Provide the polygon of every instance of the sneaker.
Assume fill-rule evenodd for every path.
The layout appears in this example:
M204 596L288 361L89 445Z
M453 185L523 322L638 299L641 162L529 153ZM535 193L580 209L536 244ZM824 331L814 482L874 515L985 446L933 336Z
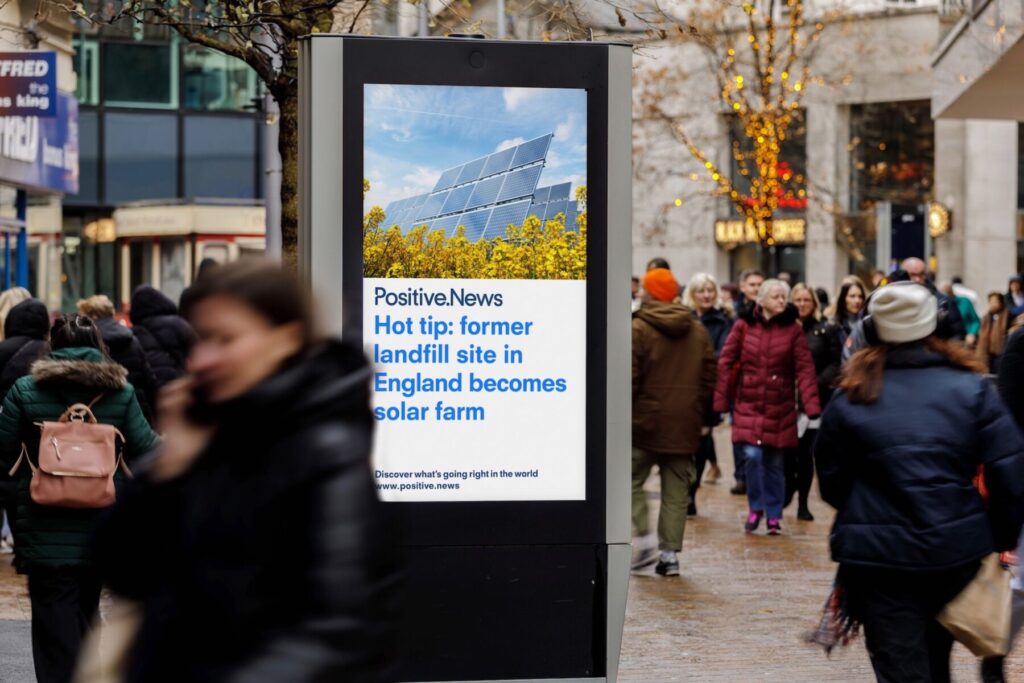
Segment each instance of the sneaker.
M763 514L760 512L751 511L749 514L744 526L746 533L752 533L758 528Z
M708 484L715 484L721 478L722 474L720 467L716 464L712 464L707 474L704 479L704 482Z
M746 495L746 483L742 481L737 481L734 487L730 488L730 493L734 495Z
M688 504L687 513L687 517L697 517L697 509L694 501L692 501Z
M655 546L646 543L641 538L639 547L634 551L630 570L635 571L643 569L655 563L658 558L658 551Z
M781 525L780 520L776 519L769 519L767 522L767 531L768 535L776 536L781 534Z
M13 547L13 543L5 537L0 542L0 554L12 554L14 551Z
M815 518L814 517L807 506L805 505L799 507L797 515L797 519L801 521L813 522Z
M678 559L675 553L671 553L671 557L667 558L663 556L659 560L655 569L656 574L667 577L680 576Z

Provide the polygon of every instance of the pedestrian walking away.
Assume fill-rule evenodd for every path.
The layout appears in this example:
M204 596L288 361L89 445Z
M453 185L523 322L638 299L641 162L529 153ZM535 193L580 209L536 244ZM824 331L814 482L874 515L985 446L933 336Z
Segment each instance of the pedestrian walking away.
M36 299L28 299L12 307L3 323L4 340L0 344L0 401L17 379L29 374L31 365L49 351L48 341L50 322L48 310L42 302ZM0 475L0 501L11 535L11 541L16 542L17 480ZM8 544L8 539L3 539L3 543Z
M990 292L988 296L988 309L981 321L981 329L976 350L979 359L990 373L997 374L1003 353L1010 322L1009 313L1003 295L999 292Z
M855 354L844 368L839 387L823 417L815 452L822 498L837 510L830 541L832 559L839 564L837 583L844 589L849 616L862 624L877 681L906 683L949 682L952 635L934 618L973 578L984 556L1014 548L1024 519L1024 440L994 387L979 373L984 369L969 349L938 337L938 302L929 288L910 282L889 284L874 294L868 306L871 345ZM987 506L973 482L980 465L988 493Z
M32 609L32 651L38 683L68 683L85 634L98 608L101 582L86 552L88 538L93 531L102 510L56 507L34 503L30 493L31 468L23 464L18 473L15 566L18 572L28 575L29 598ZM13 466L24 446L29 463L39 463L40 422L57 420L74 403L92 404L92 412L98 422L115 426L123 436L123 454L129 465L156 445L157 437L141 413L133 388L126 380L126 370L106 357L101 337L90 319L79 315L66 315L56 319L50 332L51 353L31 366L31 374L16 381L5 398L0 413L0 463L5 471ZM116 541L130 548L135 539L120 536ZM123 482L119 471L113 479L119 491Z
M711 338L716 360L724 345L733 322L723 309L720 301L718 284L714 277L706 273L696 273L690 280L685 290L682 303L695 314ZM696 474L689 493L688 515L693 516L697 514L696 501L696 494L699 487L707 464L711 465L707 479L707 483L715 483L721 478L712 430L721 423L721 415L712 409L713 395L709 395L700 444L696 458Z
M816 296L805 284L799 283L793 287L790 299L797 311L815 366L819 401L823 411L833 392L833 383L838 379L841 359L841 344L837 327L822 319ZM814 474L813 446L817 436L820 419L812 420L802 411L798 417L798 429L799 443L797 448L786 450L786 492L784 505L788 507L795 494L799 493L797 519L804 521L814 521L808 502Z
M750 314L739 319L734 326L719 359L714 409L723 412L734 404L733 441L744 449L749 510L744 528L749 533L754 532L766 517L768 532L773 535L780 533L785 490L784 460L785 450L799 447L797 392L798 385L803 410L810 419L817 419L821 414L814 363L795 307L787 302L789 287L779 280L767 280L761 285L758 303Z
M97 295L78 302L79 312L93 320L102 337L110 357L128 370L128 380L136 390L136 395L143 413L149 421L153 423L156 400L157 382L142 345L132 330L114 318L114 306L110 299L104 295Z
M94 550L101 578L118 597L139 603L142 620L120 676L124 683L343 681L365 683L392 680L394 601L399 599L387 509L378 501L369 461L373 422L369 401L370 366L357 346L317 337L311 306L298 282L278 267L259 260L244 260L218 267L194 285L186 312L199 335L189 357L189 374L164 388L157 413L164 439L156 457L136 471L136 478L97 531Z
M656 573L665 576L679 575L678 553L682 550L690 485L695 477L695 455L700 445L706 410L715 385L715 358L711 338L686 307L676 301L677 283L667 269L652 269L643 276L644 301L632 320L632 519L636 536L632 569L639 570L657 562ZM658 466L661 482L661 501L657 526L657 537L649 531L650 521L644 485L654 465Z
M131 298L130 317L135 335L140 341L159 388L185 374L185 362L196 335L192 328L178 313L178 309L168 297L149 285L141 285L134 290Z

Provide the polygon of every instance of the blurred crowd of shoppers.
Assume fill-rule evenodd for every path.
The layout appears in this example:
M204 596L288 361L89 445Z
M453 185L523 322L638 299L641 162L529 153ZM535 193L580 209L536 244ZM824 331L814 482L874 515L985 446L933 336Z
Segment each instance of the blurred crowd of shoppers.
M52 314L24 289L0 293L0 397L0 468L16 470L0 487L9 535L3 540L18 572L27 575L32 614L32 655L39 683L78 681L100 661L95 633L102 588L110 589L114 600L104 632L104 652L118 651L116 681L128 682L339 680L364 682L392 680L394 620L390 597L398 572L368 462L373 422L369 406L369 365L358 347L321 336L304 289L279 267L260 261L243 261L221 266L207 264L183 297L183 309L148 284L134 290L127 316L122 316L102 294L79 301L77 314ZM32 483L40 461L40 424L66 419L73 404L86 405L97 423L117 428L119 453L128 467L113 474L117 500L112 508L60 507L35 502ZM274 538L275 552L267 552L267 538Z

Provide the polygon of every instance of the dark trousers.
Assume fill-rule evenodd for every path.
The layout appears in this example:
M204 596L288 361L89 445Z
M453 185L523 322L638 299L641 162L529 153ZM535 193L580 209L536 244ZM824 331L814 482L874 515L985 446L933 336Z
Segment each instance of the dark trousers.
M696 464L696 475L694 480L690 487L689 494L689 499L692 503L695 499L696 492L699 487L707 463L717 465L717 457L716 455L713 434L702 436L696 455L695 466Z
M841 567L840 577L848 592L850 611L863 625L866 645L877 680L881 683L947 683L951 680L949 662L953 638L935 619L939 611L966 586L977 572L979 562L953 569L930 572L919 572Z
M786 453L785 465L786 485L784 506L789 506L795 493L799 493L799 504L801 508L807 507L808 496L813 482L814 472L813 449L818 431L808 429L801 438L796 449L788 449Z
M34 666L38 683L68 683L71 679L83 640L98 610L102 582L93 572L83 569L67 569L63 570L38 570L30 573L28 579L32 616L31 628Z

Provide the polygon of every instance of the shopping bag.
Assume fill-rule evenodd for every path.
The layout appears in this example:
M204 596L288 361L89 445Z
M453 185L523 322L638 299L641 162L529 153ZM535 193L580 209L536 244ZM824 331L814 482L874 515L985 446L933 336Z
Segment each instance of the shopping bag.
M1005 656L1008 652L1012 605L1011 571L1001 562L999 553L994 553L984 558L976 577L937 615L937 620L952 634L955 639L967 647L974 655L982 657Z

